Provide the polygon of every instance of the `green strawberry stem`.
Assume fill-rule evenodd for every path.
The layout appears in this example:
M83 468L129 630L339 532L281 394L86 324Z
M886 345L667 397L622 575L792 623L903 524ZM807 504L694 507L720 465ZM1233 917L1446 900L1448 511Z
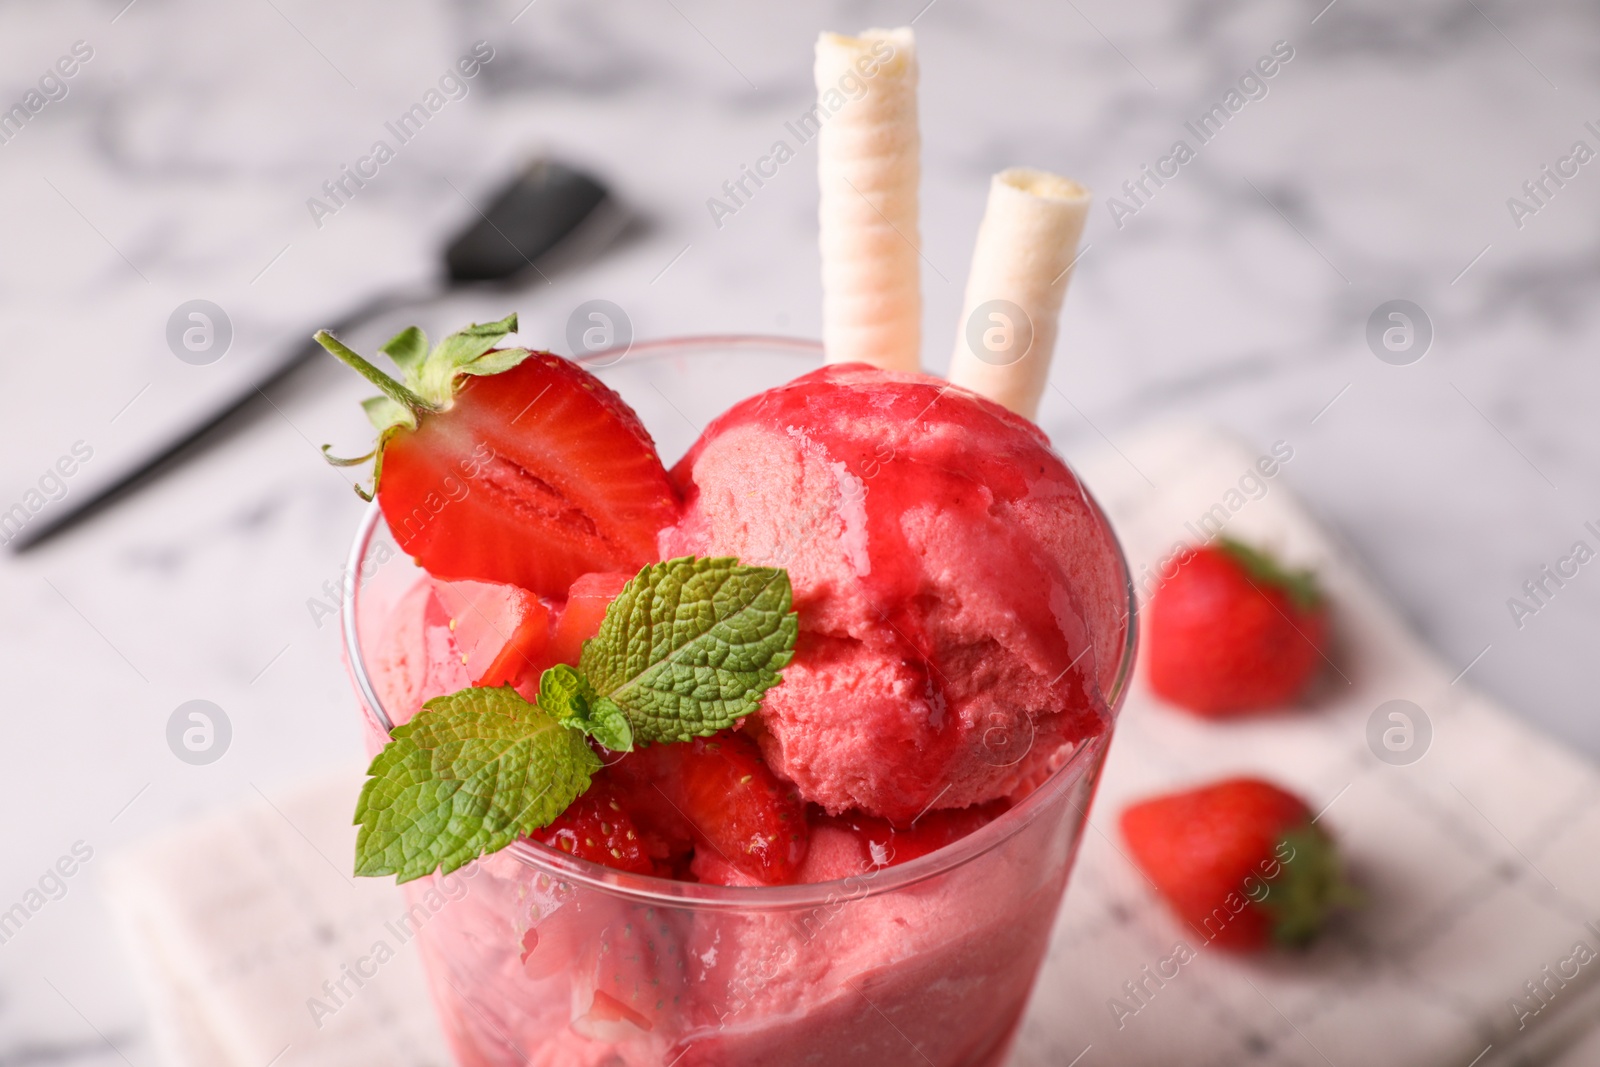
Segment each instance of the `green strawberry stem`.
M1279 855L1286 847L1293 858L1284 863L1284 874L1272 882L1262 906L1273 918L1273 939L1280 944L1294 946L1306 944L1319 932L1332 911L1359 905L1362 901L1361 894L1346 880L1336 846L1329 837L1313 824L1306 823L1285 833L1279 840Z
M377 452L376 448L363 456L348 458L337 457L331 453L332 446L325 444L320 447L325 459L331 466L346 467L358 466L373 459Z
M388 375L337 339L326 330L319 330L313 337L323 348L367 379L390 399L408 409L416 416L437 412L443 409L432 404Z
M1323 595L1314 573L1308 569L1289 569L1270 553L1226 536L1217 538L1217 545L1239 563L1252 578L1285 591L1296 607L1306 611L1314 610L1322 603Z

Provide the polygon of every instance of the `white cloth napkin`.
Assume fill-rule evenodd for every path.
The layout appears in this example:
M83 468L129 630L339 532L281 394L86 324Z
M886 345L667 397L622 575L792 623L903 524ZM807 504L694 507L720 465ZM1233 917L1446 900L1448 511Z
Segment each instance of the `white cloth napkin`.
M283 798L258 797L255 802L137 847L110 863L106 889L146 988L154 1039L166 1067L367 1067L379 1063L401 1067L447 1067L452 1062L435 1022L414 941L401 941L407 905L392 881L350 877L356 833L349 820L363 777L359 765L346 774Z
M1212 432L1162 429L1079 466L1114 523L1138 574L1200 530L1202 516L1320 570L1336 604L1337 668L1312 708L1254 721L1208 725L1164 706L1137 684L1126 704L1051 951L1019 1039L1016 1067L1226 1065L1494 1067L1545 1062L1571 1044L1561 1067L1597 1063L1593 1026L1600 1017L1600 956L1578 964L1575 945L1600 954L1600 774L1482 698L1417 642L1355 564L1294 502L1284 487L1281 457L1272 477L1260 476L1258 455ZM405 905L391 883L348 878L355 831L347 824L361 775L351 774L275 804L268 799L131 851L114 866L110 891L150 993L153 1025L169 1067L427 1067L450 1063L433 1019L414 943L401 943L392 930ZM1367 905L1340 920L1309 953L1244 959L1206 948L1166 913L1120 851L1116 815L1131 798L1242 771L1263 774L1303 794L1343 843ZM1426 755L1408 766L1383 763L1368 745L1368 720L1380 703L1412 700L1432 722ZM383 941L394 954L358 987L346 973ZM1181 941L1194 958L1174 962Z

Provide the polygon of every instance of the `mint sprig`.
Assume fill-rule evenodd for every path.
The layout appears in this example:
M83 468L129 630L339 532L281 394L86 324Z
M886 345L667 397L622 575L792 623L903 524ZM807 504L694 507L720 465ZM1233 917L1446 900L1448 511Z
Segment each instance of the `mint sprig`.
M783 569L742 566L735 560L685 557L643 567L609 606L596 636L584 643L578 669L561 663L543 672L536 705L510 688L470 688L428 701L414 719L392 731L390 742L372 763L357 808L357 875L396 875L403 882L439 869L446 873L552 823L586 789L601 763L586 737L613 751L630 751L635 743L668 743L714 734L755 712L792 657L798 627L788 575Z
M485 853L500 850L517 837L549 824L586 790L602 763L580 734L566 728L508 687L496 689L472 688L429 700L411 721L392 730L391 740L372 763L355 812L358 833L355 874L367 876L394 874L401 883L439 870L447 874Z

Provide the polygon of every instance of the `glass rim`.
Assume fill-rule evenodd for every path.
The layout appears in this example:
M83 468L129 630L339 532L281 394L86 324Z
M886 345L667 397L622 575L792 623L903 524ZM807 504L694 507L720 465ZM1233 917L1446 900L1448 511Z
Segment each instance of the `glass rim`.
M858 899L909 887L963 866L1003 845L1033 822L1047 803L1093 769L1107 746L1129 688L1138 641L1137 602L1132 573L1120 541L1099 504L1068 464L1109 536L1123 572L1126 603L1124 636L1118 666L1105 699L1109 718L1108 729L1080 743L1072 755L1023 798L987 824L948 845L898 865L879 868L832 881L774 886L726 886L633 874L568 855L520 837L493 855L508 855L542 875L647 905L716 910L783 909L832 904L841 899L839 887L859 883L864 887L846 891L844 898ZM814 340L776 335L738 334L689 336L634 343L580 357L576 362L606 368L631 357L650 358L703 350L757 346L822 357L822 345ZM386 711L369 674L356 623L362 582L358 578L342 583L340 627L348 668L364 706L363 713L386 735L392 734L393 720ZM365 511L350 550L345 573L358 577L372 539L384 519L376 498Z

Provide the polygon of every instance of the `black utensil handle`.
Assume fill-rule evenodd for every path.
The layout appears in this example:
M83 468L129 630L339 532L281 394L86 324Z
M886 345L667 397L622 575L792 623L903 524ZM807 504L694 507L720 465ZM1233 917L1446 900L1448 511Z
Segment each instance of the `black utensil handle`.
M323 350L310 336L313 330L306 330L307 340L242 385L231 397L204 411L189 423L177 425L169 436L125 471L86 495L24 527L6 545L18 553L36 546L86 520L182 461L190 450L196 448L209 434L261 399L266 389L282 380ZM334 334L350 331L395 308L427 302L444 291L436 288L421 292L414 290L395 290L379 294L341 317L330 329Z

